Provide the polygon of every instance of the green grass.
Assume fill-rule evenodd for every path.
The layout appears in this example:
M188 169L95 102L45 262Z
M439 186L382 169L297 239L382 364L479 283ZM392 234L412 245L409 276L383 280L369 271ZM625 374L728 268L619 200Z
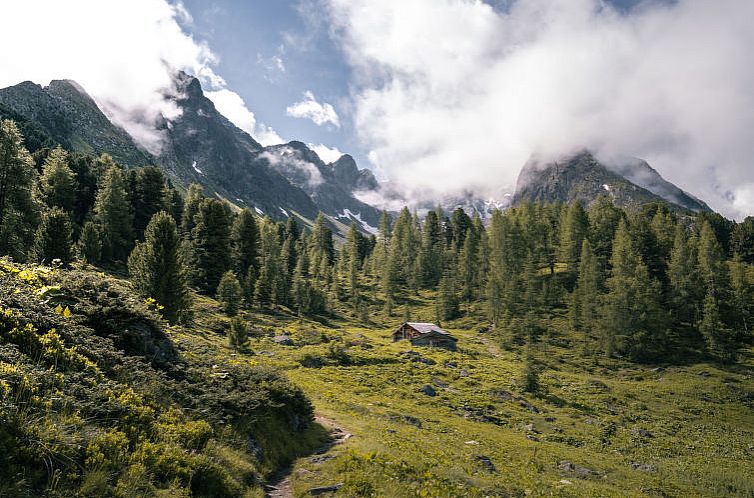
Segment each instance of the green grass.
M340 495L359 496L754 496L754 358L749 350L738 366L726 368L707 363L673 366L654 372L654 366L611 360L583 359L577 340L564 332L566 318L556 315L536 354L544 366L541 391L535 395L522 392L516 384L522 370L521 351L501 349L503 330L496 335L476 333L484 319L468 318L444 325L459 338L459 352L412 347L406 342L391 343L390 333L400 320L399 316L368 327L357 326L353 320L334 320L326 326L314 321L300 321L290 316L256 313L247 317L263 335L251 339L252 354L235 356L235 361L280 367L312 400L318 413L338 422L355 436L332 452L337 456L322 463L306 458L299 460L292 476L296 494L302 496L312 487L344 482ZM423 294L411 305L414 319L431 318L431 294ZM290 331L297 345L277 346L267 334ZM400 352L412 349L435 363L412 362ZM209 333L201 339L221 351L224 338ZM211 322L213 302L206 300L203 320ZM420 391L425 384L432 384L438 395L431 398ZM492 473L478 457L488 457L496 469ZM576 471L560 464L569 461Z

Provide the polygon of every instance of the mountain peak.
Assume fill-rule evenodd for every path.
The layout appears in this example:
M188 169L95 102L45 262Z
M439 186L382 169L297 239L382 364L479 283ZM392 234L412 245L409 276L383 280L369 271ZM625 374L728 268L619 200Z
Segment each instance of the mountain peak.
M645 161L636 158L622 159L608 165L598 160L590 150L582 150L557 160L544 163L537 158L533 158L524 165L518 178L513 203L532 201L537 202L551 202L558 201L567 203L580 202L586 206L590 205L601 195L610 195L617 206L627 208L636 207L646 203L661 201L669 202L679 208L694 211L709 211L709 206L664 179Z

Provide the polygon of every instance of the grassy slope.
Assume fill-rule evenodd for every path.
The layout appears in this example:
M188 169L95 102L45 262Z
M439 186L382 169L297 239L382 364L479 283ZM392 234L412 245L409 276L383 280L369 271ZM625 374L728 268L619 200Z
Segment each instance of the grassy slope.
M323 463L302 458L294 471L294 490L301 496L311 487L345 482L341 495L360 496L754 496L754 358L749 350L739 366L724 368L710 364L671 366L657 372L652 367L602 359L599 365L580 356L577 342L557 330L564 320L555 317L550 335L537 352L547 365L542 375L543 391L537 396L522 393L515 385L521 368L519 352L500 349L496 336L475 333L483 320L466 319L446 325L459 339L459 352L412 348L435 364L411 361L400 353L411 348L407 343L391 343L389 327L399 322L399 318L364 329L347 320L323 324L277 315L256 314L249 318L264 334L251 340L252 355L236 355L235 361L278 366L311 397L319 413L337 421L356 436L334 451L337 457ZM290 330L297 346L276 345L267 334ZM429 294L414 305L414 318L431 317ZM308 369L299 362L308 354L334 365ZM220 349L223 338L209 333L202 340ZM425 384L432 384L438 395L431 398L420 391ZM207 299L203 304L205 316L211 316L215 305ZM488 457L497 470L491 472L478 457ZM571 462L576 469L561 469L562 461ZM349 360L331 352L344 348ZM525 402L537 408L538 414L525 406Z

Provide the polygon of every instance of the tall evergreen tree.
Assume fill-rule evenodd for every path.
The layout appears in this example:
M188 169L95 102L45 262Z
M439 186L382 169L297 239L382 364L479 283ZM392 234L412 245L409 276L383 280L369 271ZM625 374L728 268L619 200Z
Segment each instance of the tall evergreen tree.
M728 328L721 318L719 306L713 288L709 288L705 297L703 307L703 314L699 326L699 330L706 341L708 352L717 359L724 362L734 362L737 356L737 345L734 336L734 332Z
M14 121L4 120L0 124L0 254L7 254L17 259L23 259L34 238L35 230L38 218L38 208L32 197L32 190L36 180L36 173L33 160L23 144L23 138Z
M133 245L133 232L132 215L129 203L124 172L121 168L114 165L104 171L103 176L94 207L94 218L98 225L100 233L100 238L102 245L102 258L109 261L125 261Z
M446 271L440 281L438 288L438 294L436 304L436 314L440 322L458 317L459 311L458 299L455 290L455 282L450 271Z
M690 238L685 228L680 223L675 230L673 246L671 250L667 273L669 284L669 304L676 326L683 324L693 324L700 310L699 283L695 250L696 238Z
M261 236L262 260L259 275L255 284L255 300L262 305L275 305L279 303L281 292L282 279L281 251L280 240L278 230L273 222L268 222L262 225L260 232Z
M557 259L561 262L567 264L567 269L573 276L574 281L579 268L579 257L583 248L582 243L588 233L589 227L589 220L587 214L579 202L574 202L570 207L564 210L562 215L563 219L560 226L559 245L557 255Z
M734 253L739 255L742 261L748 264L754 264L754 216L748 216L741 223L737 224L733 232L732 239L732 249Z
M223 202L213 199L204 199L200 204L195 219L195 225L192 231L192 250L195 267L195 283L200 290L210 293L215 291L223 274L230 268L231 264L229 210Z
M572 294L570 312L571 322L574 330L582 332L583 338L584 352L589 353L593 341L595 325L598 321L599 315L600 275L597 261L588 239L583 238L579 261L579 271L575 289Z
M607 290L602 311L602 329L606 353L610 356L614 351L625 355L634 360L643 360L656 357L664 345L664 323L659 307L659 284L651 279L647 268L641 259L632 239L626 221L622 218L617 228L610 262L611 274L606 283Z
M87 221L83 227L77 243L77 251L80 258L85 261L91 264L97 264L100 260L102 247L99 233L99 229L96 223L92 221Z
M229 316L233 317L238 314L243 298L241 285L233 271L227 270L223 275L219 283L216 293L218 301L222 304L223 311Z
M39 184L39 192L40 198L48 208L58 207L71 214L75 208L77 185L75 174L68 164L68 153L59 146L51 151L47 156L44 162Z
M595 254L603 271L607 266L608 262L611 255L612 245L616 230L620 221L624 217L623 213L619 208L615 207L611 199L606 196L600 196L591 207L589 211L589 239Z
M142 238L145 228L155 214L161 211L171 211L168 203L165 177L162 170L154 166L148 166L128 171L133 177L130 185L131 189L130 195L132 206L134 230L137 238Z
M259 232L256 220L249 209L243 209L236 217L233 223L231 231L231 242L233 261L233 266L238 275L246 276L250 270L255 274L257 273L259 264Z
M166 212L159 212L153 216L146 228L144 242L138 243L128 259L129 274L135 288L144 295L153 298L163 307L162 312L166 319L174 323L180 319L190 307L191 300L184 263L181 258L180 247L180 239L174 218Z
M62 264L67 265L74 259L74 255L72 239L72 227L69 213L60 207L54 207L43 214L41 222L37 230L32 253L34 258L40 262L44 262L48 264L55 260L60 260Z
M183 207L183 210L180 222L181 228L181 233L186 236L190 237L195 225L195 218L199 210L200 204L204 198L203 189L201 185L194 183L189 185Z

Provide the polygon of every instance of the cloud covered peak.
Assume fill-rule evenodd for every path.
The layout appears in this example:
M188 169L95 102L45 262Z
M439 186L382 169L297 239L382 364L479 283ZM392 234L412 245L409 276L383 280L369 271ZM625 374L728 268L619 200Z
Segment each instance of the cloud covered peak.
M626 13L597 0L517 0L504 13L481 1L463 0L368 1L326 0L336 36L356 74L354 123L373 163L396 184L432 194L513 184L520 168L532 154L556 157L585 147L609 155L630 155L644 158L666 178L701 197L723 213L739 217L754 212L754 178L748 166L754 154L754 68L749 51L754 44L754 3L746 0L646 2Z

